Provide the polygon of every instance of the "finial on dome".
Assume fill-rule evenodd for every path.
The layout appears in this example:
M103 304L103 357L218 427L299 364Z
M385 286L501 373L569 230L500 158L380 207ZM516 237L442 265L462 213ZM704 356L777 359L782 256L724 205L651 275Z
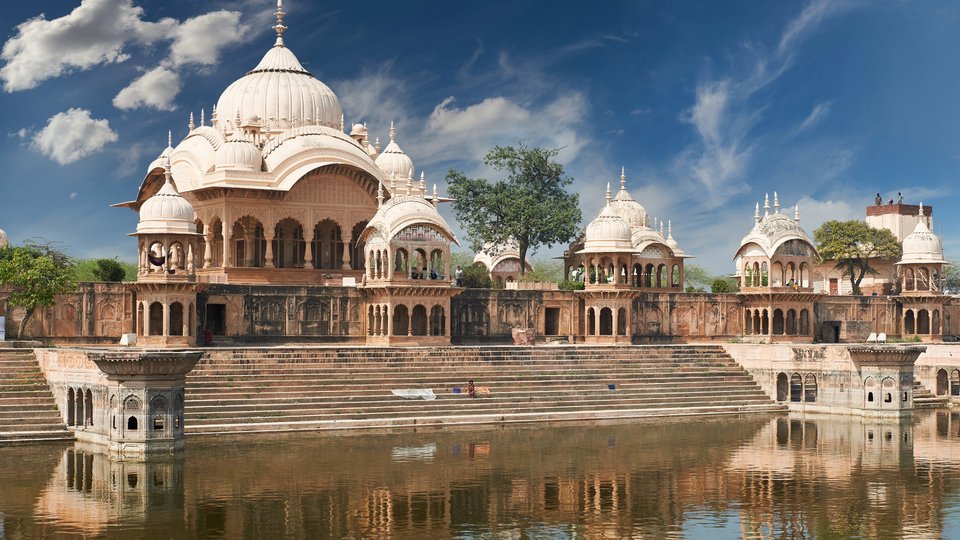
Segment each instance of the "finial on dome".
M172 130L168 130L168 147L172 147Z
M381 148L381 146L379 141L379 137L377 137L375 141L375 150L379 155Z
M776 191L774 193L774 209L776 214L779 214L779 211L780 207L778 195Z
M211 118L211 122L212 126L216 128L218 125L218 119L217 108L216 104L214 104L212 110Z
M425 175L424 171L421 171L420 183L419 184L420 195L425 198L426 196L426 192Z
M759 223L760 219L761 219L759 202L757 202L755 207L755 211L754 215L755 223Z
M287 27L283 25L283 18L285 14L282 5L282 0L277 0L277 11L275 12L277 24L272 27L277 32L277 38L275 46L284 46L283 38L283 34Z
M205 112L204 108L201 108L200 120L200 124L201 126L205 126Z
M391 121L389 133L390 141L394 142L395 138L395 134L396 132L393 121Z
M377 202L378 209L382 206L384 198L383 185L382 181L378 181Z
M606 191L606 197L605 195L606 202L609 206L609 204L612 198L611 195L611 189L609 181L607 184Z
M343 113L341 115L340 129L341 131L345 131L345 121Z
M664 229L662 219L659 223L659 233L661 237L663 237Z
M800 220L799 206L798 203L795 207L794 220L797 222L801 221Z
M924 203L920 202L919 207L919 217L924 217L924 213L923 204Z
M668 235L668 239L671 240L673 239L672 234L672 220L668 220L668 229L667 227Z
M165 160L164 167L164 171L165 185L172 185L171 167L172 168L170 156L168 155Z
M770 205L769 198L769 194L765 194L764 203L764 217L768 216L769 214Z
M412 175L409 175L407 179L407 186L406 184L407 191L407 195L412 195L413 189L413 182Z
M189 116L189 118L188 127L190 131L194 130L195 127L194 118L193 112L191 112Z
M621 180L621 190L625 190L625 185L626 181L625 176L625 167L622 166L621 169L620 182Z

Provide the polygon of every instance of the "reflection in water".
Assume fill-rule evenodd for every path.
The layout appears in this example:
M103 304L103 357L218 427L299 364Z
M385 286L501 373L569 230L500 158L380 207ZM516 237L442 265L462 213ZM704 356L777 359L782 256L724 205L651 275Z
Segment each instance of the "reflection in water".
M901 424L838 417L776 416L675 423L553 427L372 436L313 436L306 438L190 439L185 455L167 462L124 463L75 447L19 447L0 449L0 486L0 512L4 534L12 538L49 536L61 532L103 536L381 538L682 538L943 537L955 529L960 502L960 414L937 410Z

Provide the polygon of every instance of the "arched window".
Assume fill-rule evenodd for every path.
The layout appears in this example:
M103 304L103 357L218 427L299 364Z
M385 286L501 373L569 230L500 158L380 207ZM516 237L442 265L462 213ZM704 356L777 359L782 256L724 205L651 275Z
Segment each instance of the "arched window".
M949 390L949 386L948 375L946 370L941 368L937 371L936 384L936 395L946 395Z
M773 335L784 335L784 318L783 311L778 308L773 311Z
M595 311L593 307L589 307L586 311L587 335L596 335L596 328Z
M149 334L152 336L160 336L164 335L163 330L163 324L164 314L163 305L159 302L152 302L149 307Z
M183 322L184 316L182 303L175 302L169 305L169 315L170 319L169 326L169 335L174 336L183 336Z
M605 307L600 309L600 335L607 335L605 336L613 335L612 316L612 312L611 308Z
M627 313L625 308L619 308L617 312L617 335L623 336L627 336Z
M924 335L930 334L930 320L929 313L926 309L922 309L917 312L916 329L916 333Z
M132 431L136 431L138 428L138 422L136 417L131 415L128 419L127 424L127 430Z
M791 374L790 387L790 398L791 402L801 402L803 397L803 383L801 375L798 373Z
M816 376L809 372L804 378L804 402L816 402L818 390Z
M793 309L788 309L786 316L786 326L785 330L787 335L797 335L797 322L796 311Z
M85 421L86 425L90 426L94 426L93 414L93 410L92 391L88 388L85 393L84 403Z
M915 321L914 314L913 310L907 310L904 314L904 333L908 335L912 335L916 334L915 329Z
M777 400L782 402L788 400L789 391L789 387L788 376L782 372L777 374L776 393Z
M960 370L956 369L951 371L950 390L950 396L960 396Z
M412 334L416 336L427 336L427 314L425 306L417 304L412 311Z
M68 388L67 397L67 405L66 409L67 415L67 426L73 426L76 424L75 415L75 394L73 388Z
M404 305L399 305L394 307L393 320L393 336L404 336L410 333L408 328L409 322L408 308Z

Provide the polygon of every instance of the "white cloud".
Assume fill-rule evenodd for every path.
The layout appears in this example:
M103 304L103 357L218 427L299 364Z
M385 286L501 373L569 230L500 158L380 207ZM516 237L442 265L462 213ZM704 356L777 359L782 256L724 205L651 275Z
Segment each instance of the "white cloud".
M386 136L386 130L392 120L396 123L398 128L405 128L409 125L407 112L407 86L405 81L393 75L391 64L385 64L374 70L366 72L354 79L337 81L332 85L340 99L347 124L351 125L359 122L368 123L371 138L376 140L378 132ZM406 140L410 134L405 131L400 131Z
M113 104L116 108L127 110L142 107L150 107L160 110L174 110L173 100L181 89L181 82L178 74L163 67L158 67L145 73L119 92L113 99Z
M33 137L32 144L35 149L60 164L65 165L76 161L88 155L99 151L108 143L115 142L118 138L117 134L110 128L109 123L106 119L93 120L88 110L76 108L72 108L67 111L56 114L49 119L47 125Z
M72 12L60 18L49 20L42 14L16 26L16 34L4 44L0 57L5 63L0 72L5 91L10 92L30 89L47 79L59 76L73 69L85 70L100 64L123 62L130 57L123 49L128 42L150 43L163 37L176 25L172 19L164 19L156 23L141 21L142 9L132 5L132 0L84 0Z
M817 125L825 118L829 115L831 107L831 102L822 102L824 103L819 103L813 108L809 114L799 126L796 131L797 133L805 131Z
M120 108L152 107L159 109L172 109L174 100L181 87L180 80L182 68L189 65L207 66L217 62L224 48L242 42L250 28L240 22L241 12L221 10L203 14L181 22L168 18L153 22L143 20L143 9L133 5L133 0L84 0L70 14L49 21L43 14L17 25L16 34L4 44L0 57L5 63L0 70L0 77L7 92L32 89L45 80L60 76L73 70L85 70L100 65L128 61L131 57L126 48L132 44L149 44L160 41L170 41L169 55L157 66L151 69L118 93L113 102Z
M813 231L823 223L830 220L837 220L841 221L859 219L863 219L864 211L862 207L855 208L847 201L834 199L820 200L810 197L804 197L797 203L801 216L801 224L812 238ZM791 216L794 209L790 209Z
M78 197L78 193L76 192L71 192L69 195L69 199L72 200L77 198Z
M210 65L217 63L222 49L241 42L249 28L240 23L240 13L233 11L216 11L188 19L178 26L173 33L173 42L170 49L169 63L173 66L179 66L187 64Z

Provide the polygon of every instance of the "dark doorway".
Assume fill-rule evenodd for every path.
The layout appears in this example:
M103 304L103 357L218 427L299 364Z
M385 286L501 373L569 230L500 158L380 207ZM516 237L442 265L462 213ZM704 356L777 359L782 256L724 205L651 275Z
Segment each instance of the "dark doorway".
M821 326L821 342L828 343L840 343L841 327L841 321L824 321Z
M550 336L554 336L559 335L560 315L560 308L545 308L545 327L544 334Z
M206 315L205 320L206 328L209 328L213 335L222 336L226 335L226 308L225 304L216 304L208 303L206 306Z

